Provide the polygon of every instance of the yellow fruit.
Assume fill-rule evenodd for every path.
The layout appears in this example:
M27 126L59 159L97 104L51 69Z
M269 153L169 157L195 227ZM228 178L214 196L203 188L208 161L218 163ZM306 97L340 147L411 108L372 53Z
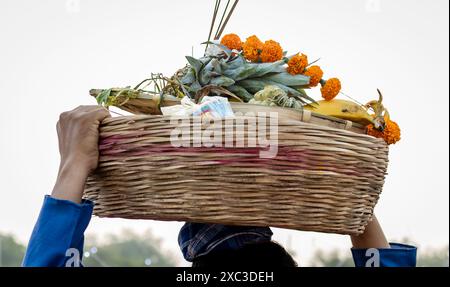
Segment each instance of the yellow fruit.
M362 106L354 102L346 100L337 99L333 99L329 101L323 100L317 102L317 105L306 105L304 108L307 110L318 113L323 115L335 117L359 123L365 125L373 123L373 116L369 114L367 110Z

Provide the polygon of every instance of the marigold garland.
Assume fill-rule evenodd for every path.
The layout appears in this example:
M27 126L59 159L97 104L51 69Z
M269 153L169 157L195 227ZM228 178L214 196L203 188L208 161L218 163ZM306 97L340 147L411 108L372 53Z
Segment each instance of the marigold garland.
M224 36L223 37L221 41L221 44L229 48L229 49L236 50L240 51L242 48L242 42L239 36L235 34L231 33Z
M383 131L373 128L375 127L371 124L366 127L366 130L367 134L378 138L383 138L388 145L397 143L401 138L401 133L399 125L395 122L386 117L385 118L385 127Z
M263 47L264 44L261 42L257 36L253 35L253 36L248 37L242 46L244 57L248 60L254 62L258 62L259 60L259 56L262 51Z
M298 54L294 56L288 61L288 66L287 70L290 74L295 75L304 73L305 70L308 64L308 59L306 55L302 54Z
M310 67L305 71L304 75L310 77L310 82L309 87L316 87L320 82L322 78L323 74L323 72L319 66L315 65Z
M282 48L278 42L271 40L267 40L264 44L262 48L262 51L260 55L260 58L262 62L274 62L282 59L283 57L283 52Z
M322 97L326 100L329 101L336 97L339 93L341 88L341 84L339 79L335 78L330 78L332 79L329 79L322 85L321 90Z
M283 59L283 50L280 44L274 40L270 40L263 42L255 35L248 37L245 42L241 41L240 37L236 34L231 33L223 36L220 43L232 50L242 51L242 55L249 61L256 63L263 62L274 62ZM308 66L308 57L304 54L300 53L288 59L286 71L292 75L297 75L301 74L309 77L309 83L308 87L315 87L321 84L320 90L323 98L327 101L330 101L338 95L341 89L341 81L337 78L331 78L327 80L322 79L324 73L319 65ZM377 129L371 124L366 127L366 134L379 138L383 138L387 144L394 144L400 140L400 129L397 123L390 120L388 115L384 117L385 125L383 131Z

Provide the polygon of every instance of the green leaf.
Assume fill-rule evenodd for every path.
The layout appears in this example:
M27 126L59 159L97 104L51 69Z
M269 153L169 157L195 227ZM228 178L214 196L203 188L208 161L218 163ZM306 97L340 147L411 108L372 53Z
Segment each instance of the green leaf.
M313 98L309 97L305 90L302 88L293 88L300 93L302 98L306 99L311 102L310 103L314 104L318 104L317 103Z
M186 58L190 65L194 70L196 78L197 77L198 77L200 71L203 65L201 61L190 56L186 56Z
M222 73L227 70L231 70L230 66L224 61L220 61L220 69L221 73Z
M300 101L304 104L308 103L307 102L307 101L311 102L315 102L315 100L310 97L302 90L295 89L291 87L280 84L277 85L284 90L289 94L293 95ZM272 83L276 84L278 83L274 82Z
M210 57L204 57L197 59L203 64L201 65L205 66L210 62L212 58Z
M256 67L255 72L249 77L254 78L261 77L270 73L281 73L286 71L285 66L284 68L285 62L282 60L279 61L270 63L266 63L250 64L248 65L255 65Z
M286 85L281 84L273 81L268 80L264 80L264 83L266 83L266 85L275 85L284 90L285 92L289 94L294 95L301 98L302 95L296 90ZM303 99L302 101L304 102Z
M102 90L100 94L98 96L97 94L96 100L99 105L106 105L109 97L110 97L112 89L105 89L107 90Z
M306 76L302 75L292 75L286 72L282 72L284 73L280 73L269 75L267 75L263 77L264 80L268 80L283 84L283 85L290 86L299 86L308 85L310 80L310 78Z
M264 81L258 80L257 80L248 79L244 80L237 82L237 84L245 89L249 92L253 94L254 94L263 89L267 85Z
M277 86L283 90L287 93L292 95L294 96L300 101L305 104L309 101L312 102L316 102L305 93L291 87L272 81L268 80L264 80L248 79L249 80L244 80L237 83L240 85L248 91L254 94L263 89L267 86L269 85L273 85Z
M188 85L192 84L195 80L195 73L193 69L194 68L189 68L187 73L182 77L181 82L184 85Z
M250 75L254 74L256 70L256 66L247 64L245 64L235 69L231 69L225 70L223 74L228 77L234 79L232 80L239 81L245 79L249 79Z
M190 91L195 93L199 91L202 87L198 81L199 80L197 80L193 82L189 88L189 92Z
M222 74L222 67L221 62L217 59L212 59L210 63L210 64L212 67L212 71L213 71L219 74Z
M229 58L230 58L232 54L232 50L225 46L221 44L216 43L211 41L206 41L208 42L204 42L200 44L205 44L214 45L221 48L226 55L228 59Z
M233 85L226 88L231 92L235 94L240 98L246 102L247 102L253 98L253 94L249 93L247 90L242 87L238 85Z
M211 79L210 83L213 85L224 87L227 87L232 85L236 82L232 79L224 76L221 76Z
M234 59L233 60L226 63L227 68L230 69L235 69L242 66L247 63L246 62L245 59L241 56L240 55Z
M210 72L213 71L214 67L212 59L209 59L211 60L207 62L206 65L203 66L202 70L206 70ZM215 58L214 60L216 60Z
M224 75L238 81L251 78L258 78L271 73L279 73L287 71L284 66L284 61L279 61L271 63L250 63L240 62L239 57L228 65L228 69L224 71ZM238 61L235 64L234 61Z
M208 85L211 79L211 72L205 69L202 69L199 75L199 83L203 86L204 86Z

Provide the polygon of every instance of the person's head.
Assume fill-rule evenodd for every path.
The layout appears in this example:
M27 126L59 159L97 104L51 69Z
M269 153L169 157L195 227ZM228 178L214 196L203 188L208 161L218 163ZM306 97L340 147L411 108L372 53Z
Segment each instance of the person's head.
M297 264L291 256L282 246L275 242L271 241L255 243L245 245L241 248L236 250L232 250L212 252L206 255L195 258L191 267L269 267L297 267Z

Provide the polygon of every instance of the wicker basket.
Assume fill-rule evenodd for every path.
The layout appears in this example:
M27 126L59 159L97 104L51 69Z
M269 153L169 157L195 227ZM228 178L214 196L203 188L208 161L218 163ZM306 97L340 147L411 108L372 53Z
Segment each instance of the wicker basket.
M100 160L98 170L88 178L85 190L85 197L96 202L94 212L97 216L176 221L185 221L255 226L269 226L302 230L346 234L358 234L362 232L371 217L383 186L388 160L388 148L384 141L364 134L362 127L348 121L316 115L312 113L244 104L233 104L234 111L258 110L278 113L278 154L272 158L261 158L257 147L172 147L170 139L171 131L178 127L166 116L136 116L109 118L102 123L100 130ZM243 125L248 128L248 122Z

